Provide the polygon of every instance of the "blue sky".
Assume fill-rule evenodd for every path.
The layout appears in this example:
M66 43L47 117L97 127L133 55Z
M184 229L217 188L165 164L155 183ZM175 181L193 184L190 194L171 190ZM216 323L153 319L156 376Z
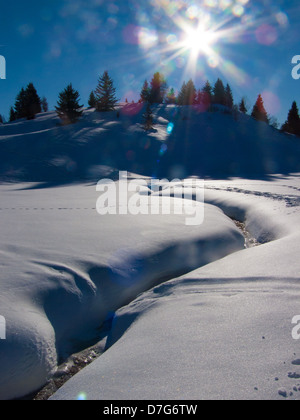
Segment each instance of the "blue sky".
M82 101L86 106L90 91L96 87L98 78L107 69L115 83L118 99L137 99L144 80L150 79L155 71L163 72L170 87L179 88L184 80L193 79L197 88L201 88L207 79L213 83L220 77L231 85L236 103L245 95L251 109L259 93L263 94L267 111L283 122L294 99L300 107L300 80L294 80L291 75L293 56L300 54L300 9L299 0L283 1L255 0L205 0L201 1L179 0L31 0L19 0L2 3L0 21L0 55L5 57L7 65L7 80L0 80L0 113L8 117L10 106L14 104L17 93L30 82L34 83L40 96L46 96L51 110L55 106L59 92L71 82L80 93ZM195 48L195 43L186 43L187 34L194 33L200 21L203 25L203 33L212 35L202 49Z

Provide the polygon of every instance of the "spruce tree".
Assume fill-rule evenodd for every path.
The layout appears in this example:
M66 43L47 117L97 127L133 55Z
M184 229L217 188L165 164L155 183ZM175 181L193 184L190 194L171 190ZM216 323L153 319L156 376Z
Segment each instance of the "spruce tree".
M69 124L77 122L82 115L83 111L82 112L83 105L79 105L79 92L72 88L72 84L69 84L66 89L59 94L58 106L55 107L57 113L59 117L60 117L64 124Z
M96 98L93 90L90 94L88 102L89 107L92 108L96 108L96 104L97 104Z
M166 103L169 104L176 104L176 97L174 88L171 88L167 94L166 99Z
M263 121L264 122L269 123L269 118L264 106L263 100L261 95L259 93L256 103L253 108L251 116L255 119L259 121Z
M14 109L15 113L15 119L19 119L27 117L26 116L26 93L24 89L25 88L22 88L16 98Z
M184 81L179 92L177 100L178 105L183 106L181 105L185 105L185 101L187 94L187 85L185 81Z
M201 104L207 107L212 103L212 96L213 98L212 87L208 80L205 84L205 85L202 90Z
M34 83L29 83L25 91L25 115L28 120L34 119L36 114L40 113L42 110L41 104L41 100L37 93L37 92L33 84Z
M213 91L213 102L214 104L225 105L226 107L226 94L225 90L224 85L221 79L220 80L219 78L215 84Z
M96 107L97 111L104 112L112 111L116 109L115 108L117 101L115 94L116 90L114 86L113 81L106 70L99 79L97 88L94 92L96 100Z
M150 91L149 84L147 80L146 79L141 90L140 97L142 102L147 103L149 101L150 97Z
M190 79L187 84L186 87L186 97L185 99L186 105L194 105L196 102L196 89L193 81Z
M282 129L282 131L284 131L288 133L293 134L300 136L300 121L299 112L296 101L294 101L288 115L287 121L283 124Z
M239 111L244 114L247 114L248 110L245 103L245 99L243 97L239 105Z
M49 108L48 103L46 97L43 97L41 101L41 103L42 111L46 113L47 111L48 113Z
M150 89L149 102L152 104L162 104L164 100L167 88L167 84L165 79L163 75L158 72L156 72L153 77L150 84Z
M231 88L229 85L230 84L227 84L225 90L225 96L226 106L232 109L234 104L233 96Z

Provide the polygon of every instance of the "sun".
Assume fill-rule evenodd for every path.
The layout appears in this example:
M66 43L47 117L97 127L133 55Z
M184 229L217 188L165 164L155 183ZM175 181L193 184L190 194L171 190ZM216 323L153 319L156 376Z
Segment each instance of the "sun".
M206 29L200 24L197 29L191 28L186 28L184 38L182 44L183 47L188 50L194 55L198 55L202 53L207 55L211 53L212 49L212 45L216 42L216 34L213 32Z

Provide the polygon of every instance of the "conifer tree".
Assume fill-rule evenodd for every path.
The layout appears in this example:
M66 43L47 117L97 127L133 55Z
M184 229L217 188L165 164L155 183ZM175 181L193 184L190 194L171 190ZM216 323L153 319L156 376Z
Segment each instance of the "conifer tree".
M178 105L183 106L181 105L185 105L185 99L187 95L187 85L185 81L184 81L179 92L177 100Z
M164 100L167 88L167 84L165 79L163 75L158 72L156 72L153 77L150 84L150 89L149 102L152 104L162 104Z
M115 94L116 92L113 81L106 70L99 79L97 88L94 92L96 99L96 110L102 112L106 112L115 110L115 108L117 101Z
M43 97L41 101L41 105L43 112L46 112L44 113L48 112L49 108L48 103L46 97Z
M27 117L26 116L26 95L25 90L26 89L22 88L16 98L14 109L15 113L15 119L19 119Z
M70 83L66 89L59 94L58 106L55 107L57 113L59 117L60 117L64 124L69 124L77 122L82 115L83 111L82 112L83 105L79 105L79 92L74 89Z
M3 124L4 122L2 115L0 113L0 124Z
M40 113L42 110L41 104L41 100L37 93L37 92L33 84L34 83L29 83L25 91L25 115L28 120L34 119L36 114Z
M253 108L251 116L255 119L259 121L263 121L267 123L269 123L269 118L264 106L263 100L261 95L259 93L256 103Z
M216 104L222 105L226 105L226 94L225 90L224 85L221 79L218 79L216 83L215 84L213 91L213 103Z
M288 114L288 117L286 122L284 123L282 127L282 131L284 131L288 133L293 134L300 136L300 120L299 111L297 105L298 104L294 101L290 110Z
M205 84L205 85L202 90L201 104L207 107L212 103L212 96L213 98L212 87L208 80Z
M244 114L247 114L248 110L246 106L245 100L243 97L239 105L239 111Z
M90 94L88 102L89 107L92 108L96 108L96 98L93 90Z
M190 79L187 84L186 87L186 96L185 101L186 105L194 105L196 102L196 89L193 81Z
M145 81L142 88L140 95L142 102L147 103L149 101L150 95L150 91L149 84L147 80L145 80Z
M230 84L227 84L225 90L225 96L226 106L232 109L234 104L233 96L231 88L229 85Z
M202 91L199 88L196 94L196 103L197 105L201 105L202 101L203 95Z

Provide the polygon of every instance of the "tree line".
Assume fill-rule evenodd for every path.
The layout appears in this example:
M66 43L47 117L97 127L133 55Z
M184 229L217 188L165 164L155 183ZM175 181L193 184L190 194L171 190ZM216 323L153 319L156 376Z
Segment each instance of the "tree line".
M147 131L152 128L153 119L151 107L156 104L175 104L181 106L200 106L204 111L209 109L211 105L220 105L235 111L247 114L248 110L244 97L239 104L235 104L231 88L229 84L224 85L223 81L219 78L213 86L208 80L201 89L197 89L192 79L183 83L177 95L173 87L169 88L166 80L161 73L156 72L149 83L146 79L141 89L139 102L147 104L146 111L143 115L144 126ZM26 89L22 88L16 98L15 105L10 110L10 122L21 118L34 119L36 114L48 111L47 99L39 97L33 83L29 83ZM97 87L90 93L88 104L90 108L94 108L99 112L106 112L115 110L118 102L113 80L106 71L99 77ZM76 123L83 114L83 105L79 105L80 97L79 93L70 83L59 95L55 109L63 124ZM300 118L297 104L294 100L286 121L281 127L282 131L300 136ZM276 120L269 116L265 108L262 96L260 93L250 115L256 120L265 122L278 128ZM4 122L1 117L0 122Z

